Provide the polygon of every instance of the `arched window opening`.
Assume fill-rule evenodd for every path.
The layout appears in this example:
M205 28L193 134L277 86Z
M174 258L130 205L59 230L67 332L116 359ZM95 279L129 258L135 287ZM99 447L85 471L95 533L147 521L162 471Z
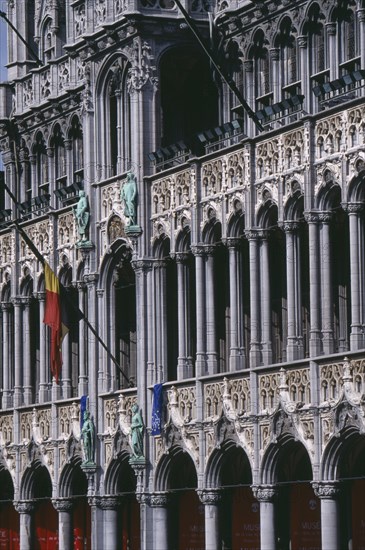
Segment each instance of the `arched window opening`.
M116 267L115 272L114 288L115 296L115 355L125 376L116 368L117 387L123 388L136 386L137 380L137 343L136 320L136 300L135 277L134 271L131 265L129 254L126 254Z
M279 48L280 72L280 77L282 92L282 98L284 99L294 95L300 94L301 88L301 83L298 79L298 60L296 40L296 32L289 18L285 18L280 27L280 31L276 39L275 46Z
M36 178L38 193L38 195L49 195L49 186L50 182L49 171L48 158L46 146L43 136L39 131L36 138L36 143L34 148L34 152L36 156Z
M334 18L337 24L338 38L338 56L340 68L340 74L345 74L361 68L361 61L359 43L359 33L354 11L355 7L355 2L351 0L350 2L346 0L339 0L334 12Z
M165 53L161 61L160 70L161 94L161 143L163 147L182 140L187 140L202 130L218 126L218 93L212 78L212 72L208 62L199 51L187 46L182 49L172 49Z
M53 140L54 151L55 173L56 187L57 189L66 185L67 180L66 165L66 152L64 140L60 127L61 126L57 126L54 133Z
M317 3L310 8L306 24L304 26L304 34L308 36L308 49L310 73L312 82L312 87L322 84L330 79L329 61L326 43L326 39L324 25L324 17Z
M124 172L130 169L131 147L131 130L130 97L126 90L126 80L128 72L128 65L125 60L120 59L113 64L108 73L106 79L106 83L105 100L101 108L104 112L104 143L100 144L103 151L105 170L105 177L110 177Z
M41 55L44 61L47 62L53 58L54 58L55 51L54 42L54 38L52 28L53 23L51 19L47 19L43 25L41 36L41 48L42 50Z
M267 47L267 42L265 38L264 32L261 30L254 35L254 42L250 52L250 56L253 60L254 82L255 91L254 93L256 100L256 110L260 110L267 106L272 104L273 96L270 79L270 66L269 55Z
M81 125L79 119L75 116L72 120L71 128L69 133L69 137L72 143L72 163L73 183L77 183L81 189L83 187L84 171L83 146L83 134Z

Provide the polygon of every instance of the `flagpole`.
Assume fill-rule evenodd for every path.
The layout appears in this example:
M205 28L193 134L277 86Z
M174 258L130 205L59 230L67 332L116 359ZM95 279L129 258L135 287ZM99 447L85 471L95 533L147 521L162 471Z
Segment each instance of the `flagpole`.
M69 299L67 289L62 284L57 277L60 287L64 290L63 294L72 308L86 324L88 328L107 353L109 357L117 367L120 372L130 387L131 382L119 364L116 358L107 346L90 322L84 313ZM22 237L35 256L41 263L43 267L47 261L34 244L25 231L16 220L13 220L13 225ZM14 203L16 208L19 209L18 203L15 196L4 181L3 184L6 191Z

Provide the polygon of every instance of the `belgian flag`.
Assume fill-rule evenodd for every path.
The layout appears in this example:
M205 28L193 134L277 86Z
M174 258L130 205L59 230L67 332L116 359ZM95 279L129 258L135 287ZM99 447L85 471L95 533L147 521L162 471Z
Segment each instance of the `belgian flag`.
M50 366L52 374L58 383L61 371L62 361L61 345L66 334L68 333L70 325L70 320L68 312L68 308L66 302L66 296L62 296L63 292L59 280L47 262L44 262L44 271L46 296L45 303L44 324L50 327Z

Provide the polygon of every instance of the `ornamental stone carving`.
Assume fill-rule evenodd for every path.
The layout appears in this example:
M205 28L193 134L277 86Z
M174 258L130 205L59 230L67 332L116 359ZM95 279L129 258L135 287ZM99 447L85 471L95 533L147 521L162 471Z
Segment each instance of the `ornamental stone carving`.
M158 83L158 79L156 75L156 68L154 64L154 59L151 47L147 42L142 40L139 38L135 38L132 46L130 49L130 56L131 66L128 71L128 88L130 93L142 90L148 83L156 90Z
M74 505L72 500L65 498L59 498L55 499L52 499L52 504L56 511L60 513L70 513L72 510Z
M203 490L198 490L197 493L201 502L205 505L218 505L221 500L222 496L221 492L217 489L201 489Z
M323 482L316 482L312 483L313 490L316 496L321 499L331 499L331 500L335 499L339 496L340 490L339 485L337 481L325 481Z
M252 490L255 497L259 502L272 502L274 501L276 497L278 492L278 488L272 485L258 485L256 486L252 486Z
M167 506L169 502L169 493L165 492L154 492L156 493L151 493L150 498L150 506L153 507L167 507Z

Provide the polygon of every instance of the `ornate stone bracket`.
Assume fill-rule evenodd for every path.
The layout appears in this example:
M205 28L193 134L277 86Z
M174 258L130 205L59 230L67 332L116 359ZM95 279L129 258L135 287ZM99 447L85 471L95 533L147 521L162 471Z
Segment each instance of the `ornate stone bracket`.
M231 384L229 380L225 377L223 381L222 403L223 413L227 420L232 423L236 435L240 443L245 450L248 456L252 456L252 450L246 438L243 430L243 426L241 422L244 415L244 413L237 413L234 409L231 398Z
M178 429L182 441L188 452L189 452L196 464L199 464L199 455L194 435L195 421L184 420L181 415L179 408L178 401L179 400L177 387L172 386L168 393L168 405L167 407L169 414L168 420L165 429L171 424Z

